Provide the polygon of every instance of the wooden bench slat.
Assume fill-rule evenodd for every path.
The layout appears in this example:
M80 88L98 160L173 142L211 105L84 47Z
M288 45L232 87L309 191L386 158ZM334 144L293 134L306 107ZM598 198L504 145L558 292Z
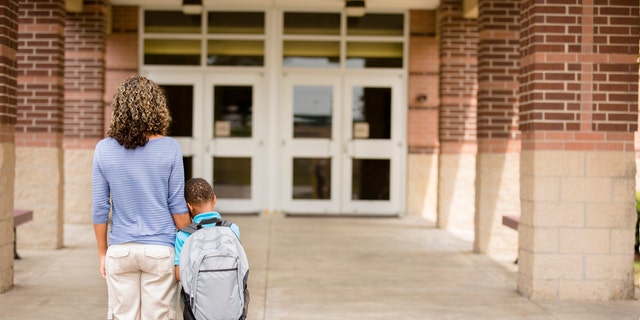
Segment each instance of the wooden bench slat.
M25 210L18 209L14 210L13 209L14 223L14 227L27 222L33 220L33 211L29 210Z
M502 220L502 224L508 227L517 231L520 219L520 215L503 215Z

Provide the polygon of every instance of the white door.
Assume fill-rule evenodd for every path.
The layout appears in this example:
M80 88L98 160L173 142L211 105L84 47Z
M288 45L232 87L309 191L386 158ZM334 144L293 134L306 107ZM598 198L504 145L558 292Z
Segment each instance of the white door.
M186 178L200 177L212 182L218 199L216 209L222 213L257 213L263 209L261 193L258 188L264 185L264 173L266 169L264 158L265 150L265 121L259 121L266 118L263 100L264 94L262 75L256 72L243 73L236 71L232 73L216 73L212 75L199 73L151 72L146 75L158 83L165 91L173 120L170 135L179 141L183 152Z
M405 136L402 124L406 122L401 99L401 79L400 75L370 76L347 76L324 74L291 74L284 74L283 81L280 134L282 150L282 210L288 214L340 214L373 215L398 215L401 211L402 178L404 171L403 157Z
M307 75L286 74L283 78L283 85L280 133L282 150L281 159L283 177L282 182L283 210L287 213L314 214L336 214L340 212L339 194L340 188L340 145L341 137L339 109L341 90L340 77L333 75Z
M343 139L342 170L342 212L354 214L372 214L399 215L401 211L401 198L404 193L403 181L405 169L404 155L406 151L405 143L406 137L406 115L403 107L402 79L399 75L377 76L349 76L345 78L342 103L343 117Z
M185 176L187 179L191 177L201 177L203 174L204 151L202 147L203 139L203 123L198 120L203 118L204 111L203 106L203 81L202 76L197 75L195 76L191 73L159 72L149 72L144 75L154 81L165 90L168 105L171 112L172 120L169 135L178 140L180 144L184 158Z
M205 77L204 94L204 135L206 156L204 160L205 176L212 177L218 199L217 209L225 213L255 213L262 210L263 197L264 179L266 167L266 122L267 116L264 105L265 97L262 74L253 72L247 73L238 72L222 74L217 72Z

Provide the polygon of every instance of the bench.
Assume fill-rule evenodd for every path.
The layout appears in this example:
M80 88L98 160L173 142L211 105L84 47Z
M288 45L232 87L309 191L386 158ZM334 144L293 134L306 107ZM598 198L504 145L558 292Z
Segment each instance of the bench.
M14 209L13 212L14 220L13 224L14 234L14 259L20 259L20 258L17 252L17 236L16 227L20 225L30 221L33 220L33 211L29 210Z
M503 215L502 220L502 224L507 227L517 231L518 229L519 222L520 218L520 215Z

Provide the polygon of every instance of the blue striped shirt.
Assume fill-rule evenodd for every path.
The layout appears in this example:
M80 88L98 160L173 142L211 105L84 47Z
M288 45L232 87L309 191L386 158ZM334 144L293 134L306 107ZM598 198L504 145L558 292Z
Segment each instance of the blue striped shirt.
M184 172L182 154L178 141L169 137L152 139L144 146L127 150L111 137L100 141L95 148L92 177L92 216L94 224L108 223L110 209L112 212L112 223L109 234L109 245L132 242L145 244L174 245L176 228L171 214L180 214L189 212L184 197Z

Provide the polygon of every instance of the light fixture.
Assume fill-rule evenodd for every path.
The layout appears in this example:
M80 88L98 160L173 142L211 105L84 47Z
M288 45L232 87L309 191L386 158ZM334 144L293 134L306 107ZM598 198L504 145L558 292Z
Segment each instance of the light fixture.
M345 7L346 13L348 17L361 17L365 15L366 11L365 5L365 1L363 0L346 0Z
M203 9L202 6L202 0L182 0L182 10L184 14L191 15L197 15L201 14Z

